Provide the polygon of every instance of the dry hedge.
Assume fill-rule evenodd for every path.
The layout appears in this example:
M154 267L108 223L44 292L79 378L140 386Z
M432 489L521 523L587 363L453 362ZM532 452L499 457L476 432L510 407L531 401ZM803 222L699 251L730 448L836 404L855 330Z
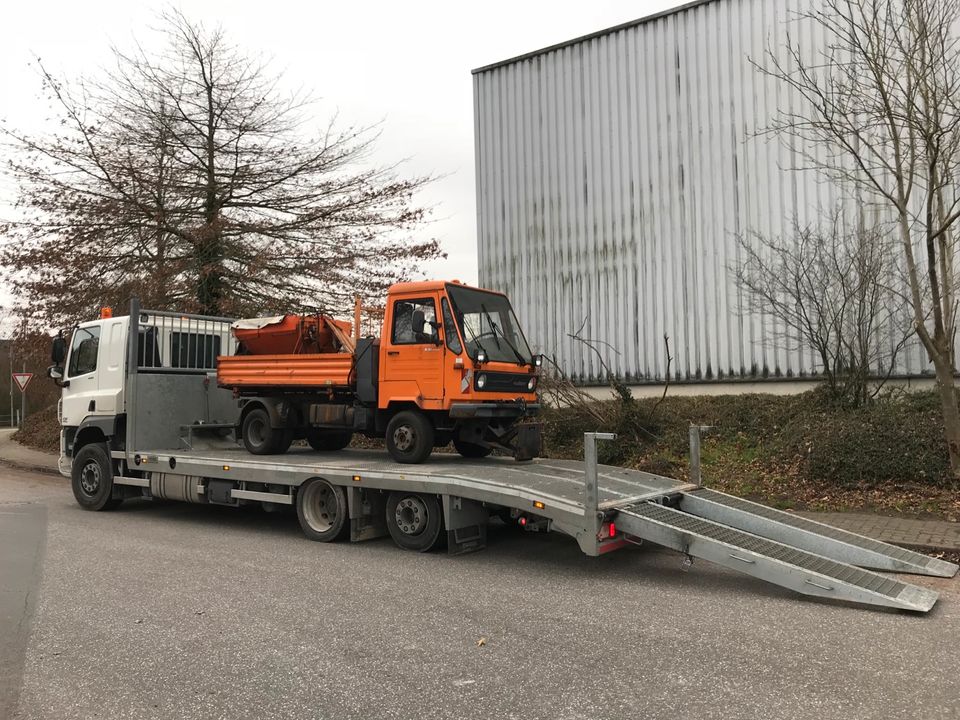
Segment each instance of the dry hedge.
M842 486L860 486L891 481L925 482L948 488L952 483L936 394L924 392L882 397L867 406L855 409L832 406L818 390L794 396L778 396L755 394L667 398L651 415L655 400L608 401L605 415L612 419L599 425L589 414L578 409L549 409L544 413L546 453L556 457L581 457L583 432L593 430L619 433L617 442L601 444L599 451L601 462L637 467L659 473L686 474L689 426L693 424L712 426L705 440L704 463L746 464L770 472L791 472L806 480L825 481Z

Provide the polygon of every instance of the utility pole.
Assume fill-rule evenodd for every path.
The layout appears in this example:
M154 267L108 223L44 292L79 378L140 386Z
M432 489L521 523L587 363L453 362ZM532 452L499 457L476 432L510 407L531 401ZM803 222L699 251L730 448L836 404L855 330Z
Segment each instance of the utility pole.
M9 365L10 385L9 389L10 395L9 399L10 415L10 426L14 428L14 412L13 389L13 341L12 337L8 340L9 346Z
M26 392L25 394L26 386L21 391L21 406L20 427L22 427L25 420L26 414ZM26 364L24 359L22 368L22 372L26 373Z

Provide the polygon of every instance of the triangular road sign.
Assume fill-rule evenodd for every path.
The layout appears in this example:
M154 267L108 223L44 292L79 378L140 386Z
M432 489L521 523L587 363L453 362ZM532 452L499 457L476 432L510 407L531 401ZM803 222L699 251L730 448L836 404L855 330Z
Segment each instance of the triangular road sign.
M11 374L14 381L23 393L30 382L33 376L33 373L23 372L16 372Z

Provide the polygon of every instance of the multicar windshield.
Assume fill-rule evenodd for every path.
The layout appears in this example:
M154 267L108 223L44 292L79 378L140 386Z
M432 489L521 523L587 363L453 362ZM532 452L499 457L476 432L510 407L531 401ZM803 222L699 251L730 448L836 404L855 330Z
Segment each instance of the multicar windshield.
M524 364L532 363L532 353L523 335L516 317L507 298L501 295L448 284L447 290L455 317L465 344L468 355L475 360L479 350L483 350L488 360Z

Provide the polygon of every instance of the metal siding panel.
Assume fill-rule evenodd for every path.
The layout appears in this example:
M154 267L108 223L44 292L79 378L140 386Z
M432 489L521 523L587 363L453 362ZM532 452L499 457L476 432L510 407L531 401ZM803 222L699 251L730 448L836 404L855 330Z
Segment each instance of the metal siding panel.
M729 95L730 114L733 122L729 130L730 146L727 151L731 157L730 176L731 203L728 207L733 224L732 231L735 237L743 233L747 215L748 202L743 180L746 176L747 157L745 144L741 140L745 124L744 116L746 109L748 96L745 88L740 29L744 2L753 0L735 0L738 13L733 14L725 13L729 42L727 60L731 83ZM731 375L739 377L747 376L752 358L749 341L751 320L744 310L744 298L737 283L729 283L728 294L732 294L735 299L731 306L734 312L731 316L736 318L732 331L735 354L731 359ZM738 243L734 248L734 263L740 263L740 252Z
M601 380L602 370L589 349L569 337L589 315L584 335L620 350L601 349L604 361L621 377L632 380L662 380L665 370L662 335L670 335L675 377L749 377L753 371L798 375L818 370L812 351L785 346L785 327L767 316L747 313L731 270L739 258L737 236L751 230L771 234L789 233L792 216L802 223L816 220L838 197L837 190L810 173L790 173L800 158L798 147L749 137L770 119L778 104L793 107L799 100L772 79L759 77L747 58L760 58L769 45L782 57L788 30L810 60L827 43L823 31L796 17L786 21L792 11L812 7L812 0L717 0L479 72L474 78L478 258L481 283L510 291L531 343L553 356L574 379ZM920 348L912 346L901 357L897 369L915 373L929 368Z

